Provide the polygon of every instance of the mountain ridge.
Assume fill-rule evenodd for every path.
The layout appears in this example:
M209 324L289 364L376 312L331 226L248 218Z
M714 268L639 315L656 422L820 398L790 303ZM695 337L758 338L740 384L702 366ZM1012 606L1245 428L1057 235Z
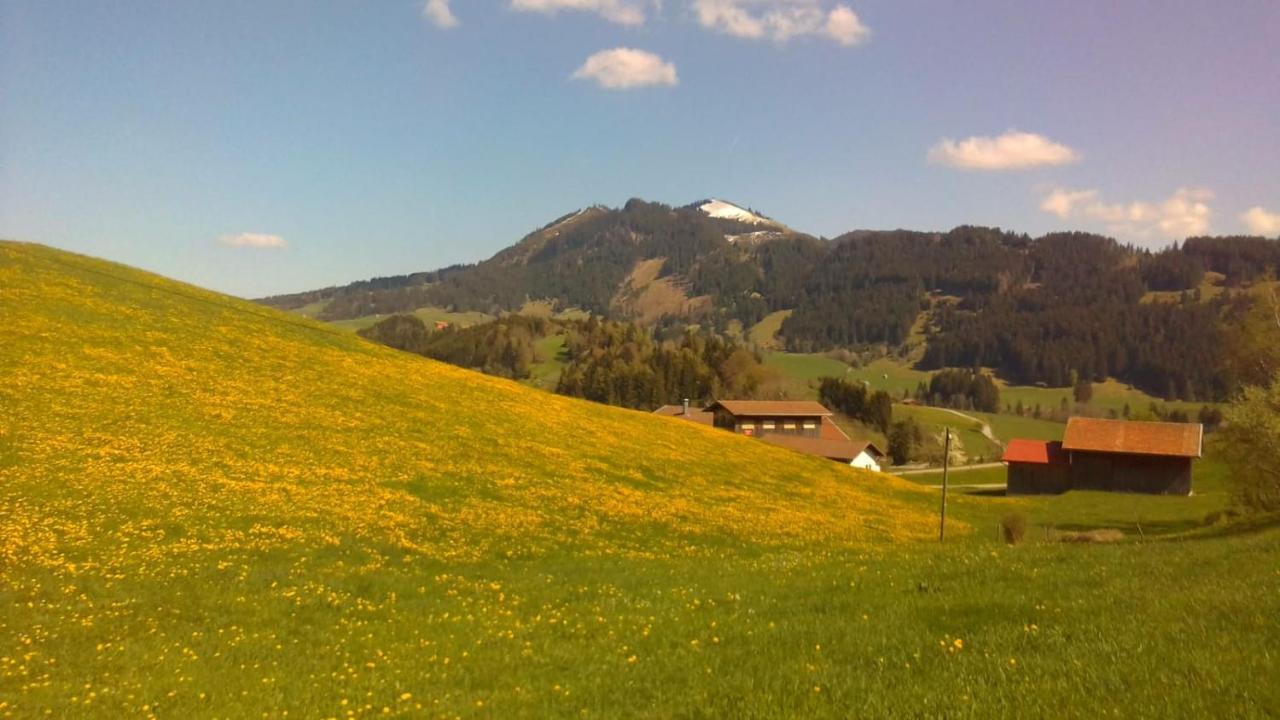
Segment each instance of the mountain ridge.
M926 347L920 368L991 366L1011 381L1064 386L1078 377L1122 379L1167 399L1220 399L1231 392L1232 379L1219 377L1219 360L1203 349L1214 346L1222 322L1248 294L1239 292L1280 264L1280 241L1257 237L1197 237L1155 253L1091 233L1051 233L1037 237L996 228L963 225L944 232L854 230L829 240L800 233L741 206L707 200L678 208L633 198L620 208L594 206L564 215L483 262L261 300L280 309L320 306L319 319L336 320L411 311L425 306L494 315L519 311L533 301L556 311L575 311L662 328L693 326L724 333L751 327L773 312L789 311L777 334L784 349L802 352L878 346L890 352L904 351L915 328L922 328Z

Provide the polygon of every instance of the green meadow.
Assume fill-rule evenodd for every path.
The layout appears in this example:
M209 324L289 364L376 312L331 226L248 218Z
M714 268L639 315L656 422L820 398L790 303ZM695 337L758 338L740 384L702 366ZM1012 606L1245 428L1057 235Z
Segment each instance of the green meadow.
M1192 499L1075 494L1037 500L958 492L948 502L947 541L937 542L937 489L802 456L714 429L561 397L384 348L334 328L105 262L31 245L0 242L0 377L0 694L0 717L428 717L432 718L1273 717L1280 712L1280 526L1228 524L1213 516L1226 505L1224 471L1202 462ZM1112 543L1057 543L1055 530L1108 528L1123 534ZM997 522L1012 512L1031 520L1025 541L1011 546L996 538Z
M422 307L411 312L429 326L437 322L444 322L463 327L479 324L493 319L493 316L478 312L451 312L442 308L432 307ZM332 321L331 325L347 330L356 331L369 327L386 318L386 315L370 315L352 319ZM294 311L305 315L302 310Z

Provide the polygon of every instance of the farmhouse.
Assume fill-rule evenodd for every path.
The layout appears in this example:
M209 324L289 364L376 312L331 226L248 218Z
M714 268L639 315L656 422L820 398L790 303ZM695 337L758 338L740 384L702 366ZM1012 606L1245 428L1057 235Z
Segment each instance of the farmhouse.
M809 401L747 401L725 400L714 402L701 410L691 410L686 402L681 406L669 405L656 409L655 414L680 418L761 439L767 442L799 452L824 458L861 468L879 471L885 454L872 442L852 440L832 419L832 413L820 403Z
M1014 494L1060 493L1073 489L1162 494L1188 495L1191 489L1192 461L1202 455L1203 433L1201 424L1124 421L1076 417L1070 419L1062 443L1027 440L1011 441L1002 458L1008 466L1007 492Z

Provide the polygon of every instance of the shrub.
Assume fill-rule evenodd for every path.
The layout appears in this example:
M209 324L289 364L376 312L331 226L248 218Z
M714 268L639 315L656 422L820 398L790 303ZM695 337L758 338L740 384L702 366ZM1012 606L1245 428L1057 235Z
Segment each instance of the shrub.
M1250 512L1280 512L1280 408L1280 378L1276 378L1269 387L1246 387L1241 399L1224 412L1224 440L1221 444L1228 465L1236 502L1242 510Z
M1023 539L1026 533L1027 527L1027 518L1021 513L1015 511L1004 516L1000 522L1003 537L1006 543L1012 545L1019 544Z

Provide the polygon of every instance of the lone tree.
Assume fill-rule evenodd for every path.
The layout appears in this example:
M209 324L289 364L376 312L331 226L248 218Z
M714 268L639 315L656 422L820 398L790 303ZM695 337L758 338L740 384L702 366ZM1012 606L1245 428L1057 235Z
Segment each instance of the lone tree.
M1077 404L1087 404L1092 400L1093 394L1093 384L1086 378L1081 377L1075 384L1073 390L1073 395L1074 399Z

